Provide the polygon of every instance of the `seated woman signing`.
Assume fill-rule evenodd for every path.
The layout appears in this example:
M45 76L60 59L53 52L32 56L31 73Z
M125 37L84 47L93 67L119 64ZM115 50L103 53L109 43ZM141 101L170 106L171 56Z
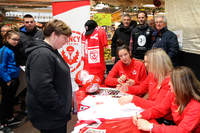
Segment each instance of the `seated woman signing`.
M126 86L116 87L121 91L129 93L133 95L125 96L124 96L119 99L119 103L122 104L126 104L132 102L136 105L141 107L145 109L149 108L161 102L166 95L170 88L168 84L170 79L169 75L173 68L172 62L171 61L169 57L164 50L163 50L159 48L158 49L154 49L150 50L146 53L144 57L145 65L148 71L148 75L146 79L139 85L133 86ZM140 96L146 94L144 93L148 93L148 98L146 99L139 97Z
M139 129L145 131L149 131L153 133L192 133L200 133L200 83L197 79L194 74L189 68L185 67L182 66L177 68L172 71L171 76L170 89L171 89L163 101L159 104L151 108L146 110L139 114L133 116L133 122L138 128ZM151 123L146 120L152 119L159 118L163 116L171 111L173 118L173 119L176 125L171 126L155 124Z
M128 85L129 86L140 84L144 79L145 81L146 75L146 69L144 63L136 59L132 58L131 59L131 54L130 54L128 46L119 41L118 40L118 44L117 53L120 59L113 67L111 71L109 73L106 79L105 80L105 85L113 87L115 87L119 84L123 84L124 83Z

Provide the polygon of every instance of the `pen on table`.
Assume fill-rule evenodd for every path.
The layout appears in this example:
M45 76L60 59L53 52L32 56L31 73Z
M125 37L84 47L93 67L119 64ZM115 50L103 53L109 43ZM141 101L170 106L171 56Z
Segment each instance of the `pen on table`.
M136 120L138 120L138 113L136 111Z

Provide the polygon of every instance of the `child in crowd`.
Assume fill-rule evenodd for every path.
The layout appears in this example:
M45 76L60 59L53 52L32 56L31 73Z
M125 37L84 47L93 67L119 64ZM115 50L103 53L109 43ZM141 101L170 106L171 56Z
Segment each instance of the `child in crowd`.
M145 80L147 74L146 71L145 65L141 61L131 57L130 51L127 45L125 45L122 41L118 40L117 43L118 45L117 50L117 54L120 59L113 67L105 80L105 85L113 87L115 87L118 85L122 84L126 84L127 86L131 86L140 84L143 80Z
M151 108L146 110L139 114L133 116L133 122L140 130L153 132L154 133L175 133L173 132L182 133L190 133L188 132L199 133L200 131L200 83L197 79L194 74L189 68L181 66L173 70L170 77L171 77L170 88L171 89L163 101L159 104ZM171 111L173 118L173 119L176 125L171 126L155 124L151 123L146 120L152 119L159 118L163 116Z
M2 48L4 44L5 36L6 33L11 30L11 27L7 25L3 25L1 28L0 41L0 48Z
M1 125L5 125L10 123L15 120L13 115L14 111L15 98L16 92L18 88L19 82L18 78L19 76L19 72L20 68L19 67L16 63L16 59L15 56L17 52L16 48L14 47L18 44L20 36L18 32L11 30L5 34L5 41L4 45L0 50L0 85L2 89L2 98L0 112L0 123Z

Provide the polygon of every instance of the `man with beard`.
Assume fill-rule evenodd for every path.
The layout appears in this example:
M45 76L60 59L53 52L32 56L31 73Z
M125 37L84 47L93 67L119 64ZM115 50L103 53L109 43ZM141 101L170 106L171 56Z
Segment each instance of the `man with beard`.
M111 49L112 62L117 62L118 59L119 61L119 57L117 57L116 51L117 47L118 47L116 42L118 41L116 40L120 40L122 41L128 46L129 46L130 38L132 29L137 25L136 21L131 21L131 16L129 14L125 14L122 18L122 22L119 26L114 33L112 40Z
M146 12L144 11L140 11L137 16L138 22L139 24L132 30L130 43L129 47L133 57L143 60L144 59L144 55L146 52L148 50L152 48L152 36L153 30L147 23L147 17L148 17Z

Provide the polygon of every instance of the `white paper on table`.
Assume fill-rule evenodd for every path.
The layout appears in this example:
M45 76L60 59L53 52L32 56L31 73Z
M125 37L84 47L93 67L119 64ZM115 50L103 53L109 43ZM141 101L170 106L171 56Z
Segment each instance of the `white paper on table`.
M78 119L81 120L94 120L100 118L111 119L118 118L129 117L133 116L136 112L138 113L143 111L143 109L139 107L135 106L135 104L131 103L123 105L120 105L117 98L113 98L110 96L88 96L80 103L83 105L89 106L89 108L82 111L78 112Z

